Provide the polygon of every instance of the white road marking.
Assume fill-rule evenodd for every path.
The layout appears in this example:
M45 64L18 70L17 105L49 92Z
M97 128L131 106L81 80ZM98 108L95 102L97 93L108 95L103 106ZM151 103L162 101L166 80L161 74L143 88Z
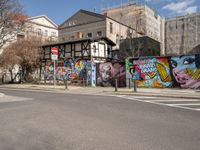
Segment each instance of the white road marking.
M176 106L177 105L185 106L198 105L196 106L200 105L200 103L181 103L179 104L166 104L168 105L172 105Z
M11 102L23 101L32 100L31 98L20 97L14 96L9 96L5 95L4 97L0 97L0 103Z
M152 100L150 101L159 102L179 102L186 101L190 101L193 102L191 101L197 102L195 101L200 101L200 100L194 99L187 100L185 99L164 99L160 100Z
M126 99L138 101L143 102L150 103L158 105L171 107L184 109L196 111L200 111L200 109L198 108L196 108L186 107L189 106L193 105L200 106L200 103L197 104L193 103L189 103L187 104L183 103L178 104L166 103L161 103L164 102L175 102L180 101L180 102L182 101L187 102L185 101L192 102L192 101L195 102L200 100L192 99L188 99L190 100L184 99L169 99L171 98L164 100L147 100L145 99L149 98L144 96L142 98L141 96L139 100L137 96L136 99L134 96L120 95L116 96L119 97L124 98ZM143 100L141 99L143 98L146 100ZM158 97L156 98L158 99Z

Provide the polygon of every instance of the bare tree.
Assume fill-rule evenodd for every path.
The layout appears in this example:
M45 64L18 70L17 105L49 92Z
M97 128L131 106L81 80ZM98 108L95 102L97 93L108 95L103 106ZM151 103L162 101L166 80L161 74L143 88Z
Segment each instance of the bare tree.
M32 71L38 67L40 63L39 58L40 60L40 50L41 44L42 44L40 39L37 39L37 37L33 37L32 39L22 39L17 41L9 46L4 50L2 55L0 59L0 64L4 69L4 70L8 69L11 74L12 80L13 82L14 78L12 75L12 71L14 66L17 64L22 68L22 74L23 80L28 81L32 78L31 77Z
M23 13L22 8L18 1L16 0L0 0L0 50L6 43L7 42L12 41L16 36L19 32L21 32L23 26L24 20L25 22L26 17Z

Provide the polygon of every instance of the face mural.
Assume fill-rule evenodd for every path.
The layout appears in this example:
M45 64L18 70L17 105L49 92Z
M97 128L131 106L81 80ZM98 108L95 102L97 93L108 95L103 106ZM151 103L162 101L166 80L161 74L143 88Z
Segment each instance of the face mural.
M133 81L135 79L138 86L141 87L171 87L173 83L172 79L171 79L169 63L167 58L156 58L154 57L150 58L145 58L137 59L133 60L133 65L132 68L136 71L132 72L133 77Z
M118 79L118 86L121 87L125 87L126 85L126 76L125 67L123 63L113 63L107 62L109 63L104 63L98 64L96 65L97 69L97 85L102 86L115 86L115 79Z
M171 62L172 72L175 79L178 84L183 88L191 88L195 89L200 88L200 59L199 55L191 55L189 56L183 56L175 57L171 57L170 62Z

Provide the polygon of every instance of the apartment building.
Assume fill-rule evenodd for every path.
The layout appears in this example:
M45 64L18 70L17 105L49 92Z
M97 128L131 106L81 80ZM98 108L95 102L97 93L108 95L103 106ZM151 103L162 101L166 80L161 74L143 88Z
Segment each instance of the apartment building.
M0 49L0 54L2 53L5 48L11 44L19 39L28 38L34 38L32 37L40 38L44 43L55 42L58 40L58 26L50 19L45 15L40 15L42 16L28 17L27 16L26 22L25 20L24 27L21 29L23 30L16 35L12 36L11 36L10 40L6 43L4 45L2 49Z
M186 54L193 54L200 53L200 13L195 13L191 14L188 14L188 15L171 18L166 20L165 27L165 39L166 47L165 47L167 56L168 55L174 55L179 54L177 55Z
M35 36L35 37L40 38L45 42L46 41L52 41L54 42L58 40L58 25L55 23L45 15L40 15L42 16L37 16L28 18L25 23L25 27L23 33L18 35L19 38L25 36L27 38Z
M161 17L153 10L147 6L145 5L138 5L135 3L127 3L129 4L124 4L119 6L108 8L102 11L102 14L114 19L120 22L122 22L128 26L129 26L135 30L135 31L143 36L147 36L159 42L160 42L161 51L161 55L164 55L165 53L164 48L164 31L165 19L164 19Z
M127 25L113 19L104 15L84 10L80 10L71 17L61 24L58 29L59 41L61 42L73 40L84 39L93 39L102 37L107 38L114 42L117 45L112 49L115 50L119 49L120 39L126 38L128 35L127 33L129 32L136 36L136 33L134 29Z

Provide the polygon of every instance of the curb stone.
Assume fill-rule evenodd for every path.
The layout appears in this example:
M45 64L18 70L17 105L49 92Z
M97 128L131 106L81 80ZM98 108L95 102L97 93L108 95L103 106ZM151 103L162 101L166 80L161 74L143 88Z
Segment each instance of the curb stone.
M199 99L200 101L200 97L198 96L191 96L177 95L169 95L171 94L167 95L158 94L148 93L124 93L116 92L112 92L112 94L117 95L121 95L136 96L147 96L156 97L160 96L158 97L173 98L180 98L195 99Z
M4 96L5 94L4 93L0 93L0 98Z

